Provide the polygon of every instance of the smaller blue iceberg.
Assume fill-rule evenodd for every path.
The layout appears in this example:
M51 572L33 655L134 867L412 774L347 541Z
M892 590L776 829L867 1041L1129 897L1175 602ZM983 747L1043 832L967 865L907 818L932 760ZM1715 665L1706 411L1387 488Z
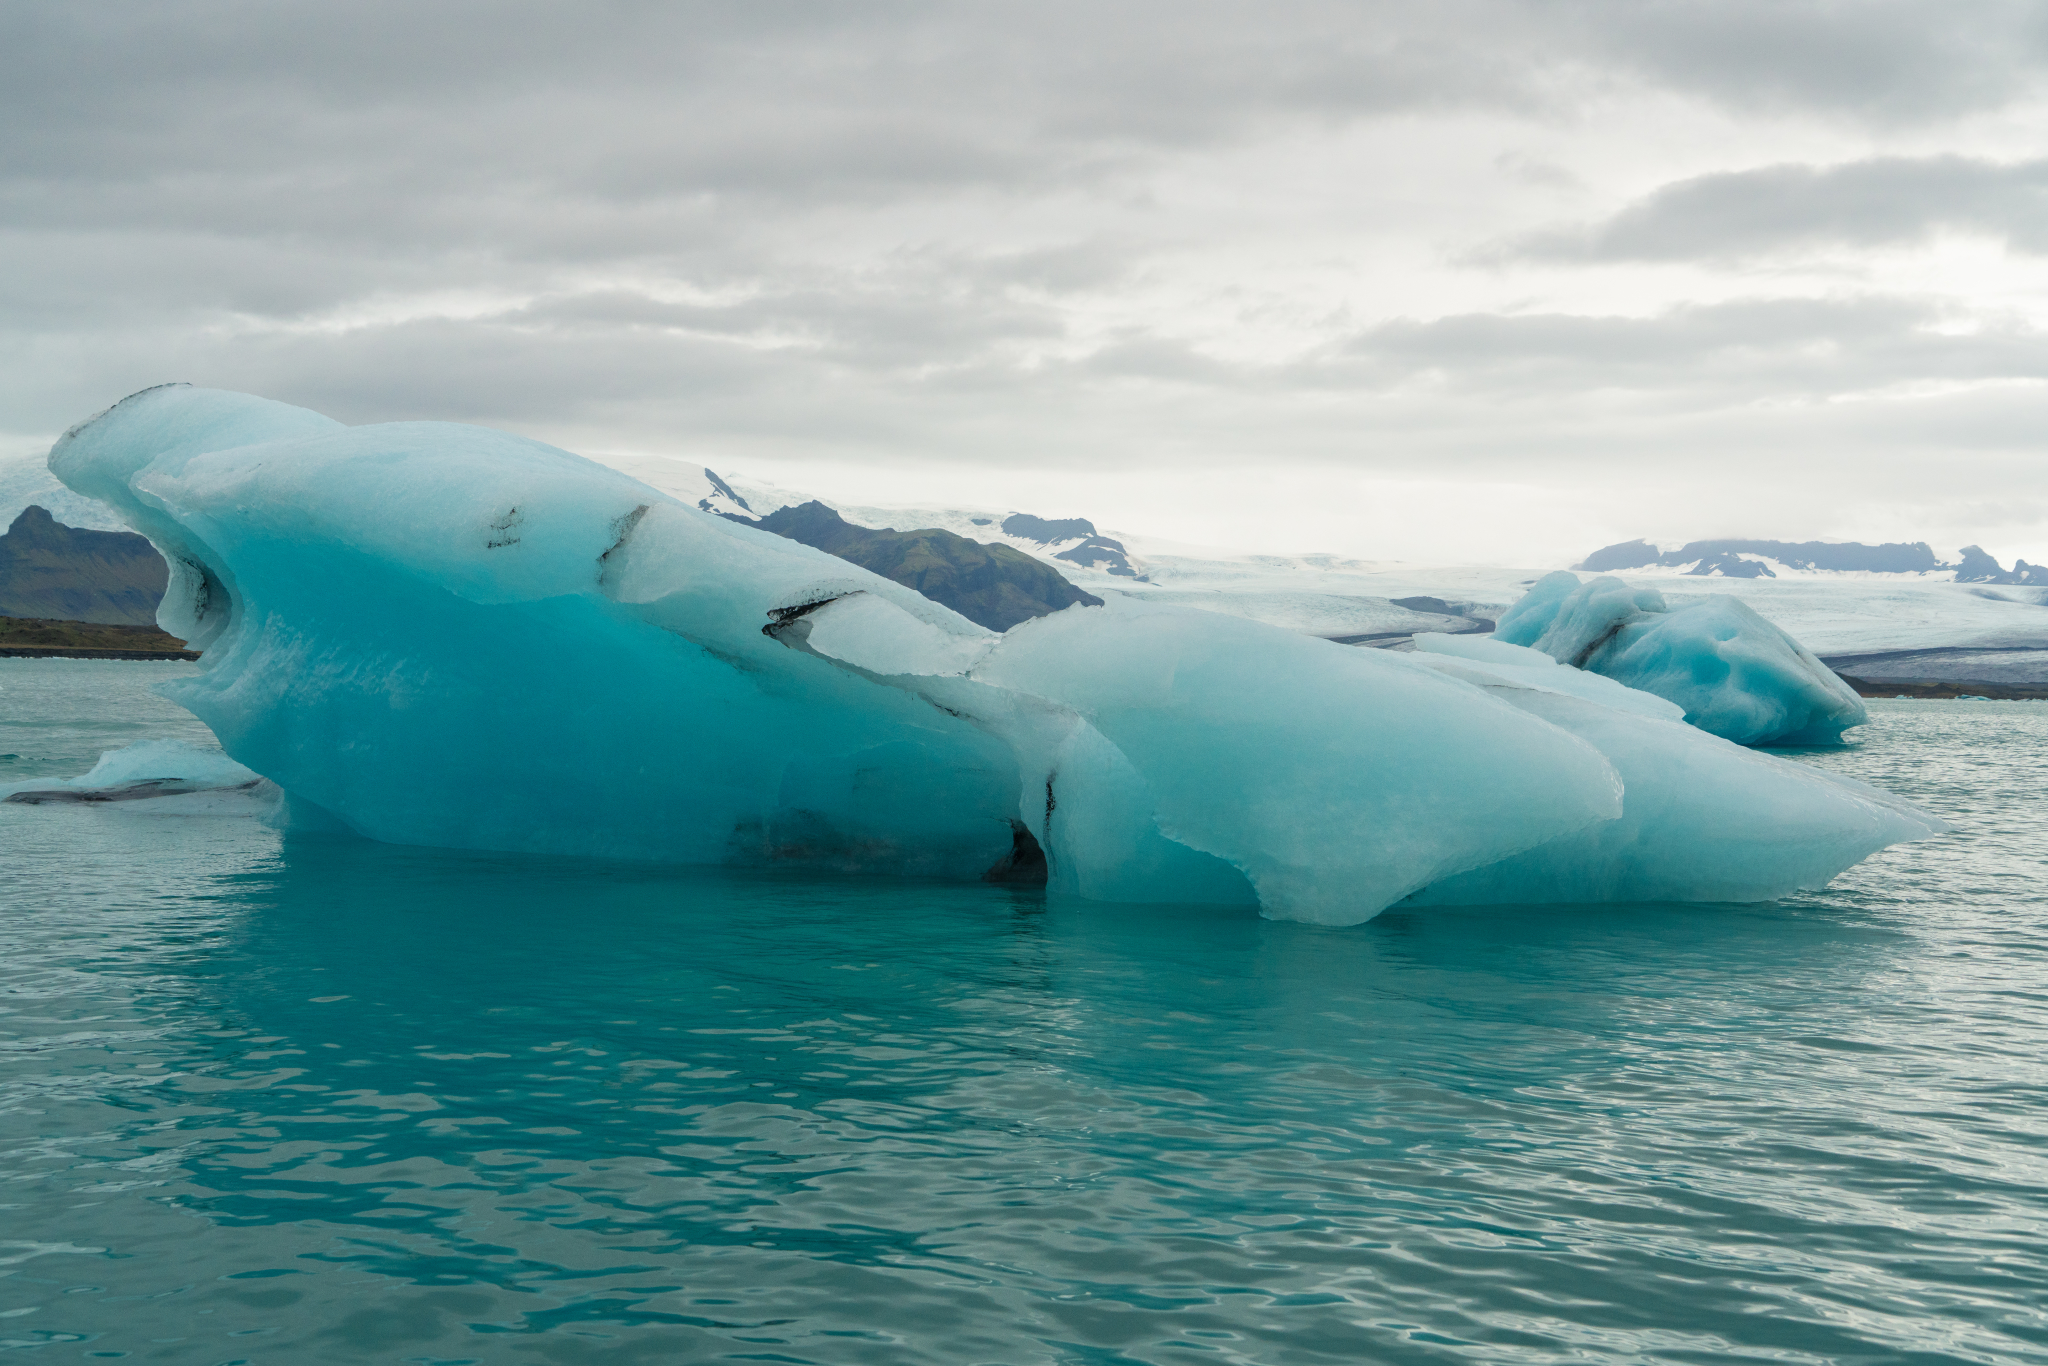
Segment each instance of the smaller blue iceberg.
M1656 589L1633 587L1610 575L1583 582L1573 573L1561 570L1537 581L1500 619L1494 639L1505 644L1530 647L1564 664L1600 675L1675 703L1692 726L1745 746L1836 744L1845 730L1867 722L1867 709L1847 684L1795 639L1733 596L1713 595L1672 607Z

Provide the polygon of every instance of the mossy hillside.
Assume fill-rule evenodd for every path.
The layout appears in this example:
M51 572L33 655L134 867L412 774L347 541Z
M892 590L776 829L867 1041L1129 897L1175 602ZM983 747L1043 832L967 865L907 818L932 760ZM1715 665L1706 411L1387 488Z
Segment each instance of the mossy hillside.
M56 619L0 616L0 650L48 650L53 653L104 652L175 654L186 651L186 643L153 626L94 623Z

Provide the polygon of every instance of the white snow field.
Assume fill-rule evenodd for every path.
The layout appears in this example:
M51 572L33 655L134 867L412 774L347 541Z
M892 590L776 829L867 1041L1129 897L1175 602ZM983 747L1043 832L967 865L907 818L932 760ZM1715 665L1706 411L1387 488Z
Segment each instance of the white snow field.
M1900 650L2048 645L2048 594L2039 589L1959 584L1940 576L1791 571L1778 579L1731 579L1635 569L1615 576L1631 586L1657 589L1671 606L1716 594L1737 597L1820 656ZM1321 556L1244 555L1179 547L1160 553L1143 537L1118 536L1130 549L1131 562L1148 580L1192 606L1204 595L1282 601L1317 634L1346 635L1347 616L1315 605L1344 599L1383 602L1422 595L1475 604L1495 619L1543 575L1562 566L1526 567L1427 565ZM1104 575L1070 574L1077 584L1097 594L1118 586Z
M1594 899L1758 900L1817 885L1879 848L1945 828L1894 797L1711 737L1673 718L1668 704L1504 645L1476 654L1360 650L1242 617L1126 598L1063 611L996 634L855 565L709 512L600 464L498 431L434 422L347 427L314 412L243 395L171 385L134 395L65 435L49 456L55 474L153 540L174 567L161 622L205 651L202 671L162 688L212 727L229 757L284 789L286 818L401 843L973 878L1042 871L1053 893L1111 900L1256 904L1269 917L1356 924L1396 901Z
M1472 630L1479 615L1494 620L1543 575L1566 566L1432 565L1309 554L1276 556L1182 543L1107 529L1095 536L1121 547L1130 575L1064 558L1090 538L1075 535L1049 541L1004 532L1016 509L864 506L819 498L854 524L903 530L936 527L981 541L1005 544L1048 561L1086 591L1226 613L1324 637L1396 637L1415 632ZM1628 585L1658 589L1672 610L1715 594L1739 599L1820 657L1923 650L2048 647L2048 589L1955 583L1951 573L1914 574L1814 571L1773 564L1778 578L1692 577L1678 568L1648 567L1614 574ZM712 494L711 472L684 460L661 457L603 457L605 462L695 505ZM720 481L758 516L812 497L728 474ZM1427 596L1463 610L1456 618L1397 606L1395 600Z
M1218 611L1317 636L1393 639L1418 631L1470 631L1477 621L1395 606L1395 598L1433 597L1494 619L1543 575L1565 566L1433 565L1316 555L1257 554L1108 530L1099 535L1122 546L1131 576L1061 558L1088 538L1074 536L1048 541L1003 533L1002 525L1016 510L876 507L819 499L856 524L905 530L934 527L1037 555L1089 592ZM2048 589L1954 583L1951 576L1809 571L1774 565L1778 578L1693 577L1661 566L1625 571L1616 576L1632 586L1657 588L1672 607L1715 593L1739 598L1820 657L1951 649L2048 648ZM811 497L730 474L721 478L695 462L668 456L602 456L599 461L708 512L762 515ZM117 531L125 525L106 505L72 492L51 475L42 454L0 457L0 528L31 503L39 503L68 525ZM2004 664L2028 678L2048 665L2025 657ZM1921 674L1938 664L1923 658ZM1883 677L1918 676L1892 670Z

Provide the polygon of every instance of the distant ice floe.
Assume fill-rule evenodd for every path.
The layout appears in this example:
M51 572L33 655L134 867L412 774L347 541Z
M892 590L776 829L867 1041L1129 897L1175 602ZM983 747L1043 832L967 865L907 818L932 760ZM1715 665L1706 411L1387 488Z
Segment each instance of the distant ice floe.
M0 800L10 804L91 806L148 802L150 814L244 814L276 804L279 789L223 753L171 739L151 739L103 753L89 773L73 778L33 779L0 786Z
M232 759L282 787L296 816L405 844L1045 882L1053 893L1108 901L1255 904L1269 917L1352 925L1398 902L1769 898L1819 884L1881 847L1946 828L1898 799L1705 735L1656 698L1476 637L1427 638L1413 656L1355 649L1237 617L1123 598L1037 617L999 635L860 567L723 516L566 452L494 431L431 422L349 428L312 412L246 396L179 386L144 391L68 433L50 464L71 489L114 505L174 566L161 622L206 652L199 673L160 686L211 726Z
M1559 662L1618 681L1676 704L1691 725L1742 745L1808 745L1837 743L1846 729L1867 722L1867 710L1852 689L1802 645L1738 599L1717 594L1671 606L1655 588L1631 586L1609 575L1583 582L1569 571L1544 576L1498 620L1497 639L1507 645L1530 646Z

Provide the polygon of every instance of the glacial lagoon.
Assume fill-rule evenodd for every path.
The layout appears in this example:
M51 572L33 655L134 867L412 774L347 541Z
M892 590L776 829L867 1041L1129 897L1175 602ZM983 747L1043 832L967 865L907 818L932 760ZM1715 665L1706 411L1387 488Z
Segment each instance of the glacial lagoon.
M1 805L0 1346L38 1360L411 1363L732 1361L829 1363L1958 1362L2048 1361L2048 909L2042 905L2048 706L1878 701L1850 746L1795 757L1890 789L1950 820L1954 833L1882 851L1820 892L1765 905L1394 909L1347 930L1263 920L1249 910L1067 903L1015 888L746 874L412 848L274 830L248 814L172 816L150 801L96 807ZM187 664L0 660L0 782L83 773L101 751L146 738L207 739L202 727L148 689Z

